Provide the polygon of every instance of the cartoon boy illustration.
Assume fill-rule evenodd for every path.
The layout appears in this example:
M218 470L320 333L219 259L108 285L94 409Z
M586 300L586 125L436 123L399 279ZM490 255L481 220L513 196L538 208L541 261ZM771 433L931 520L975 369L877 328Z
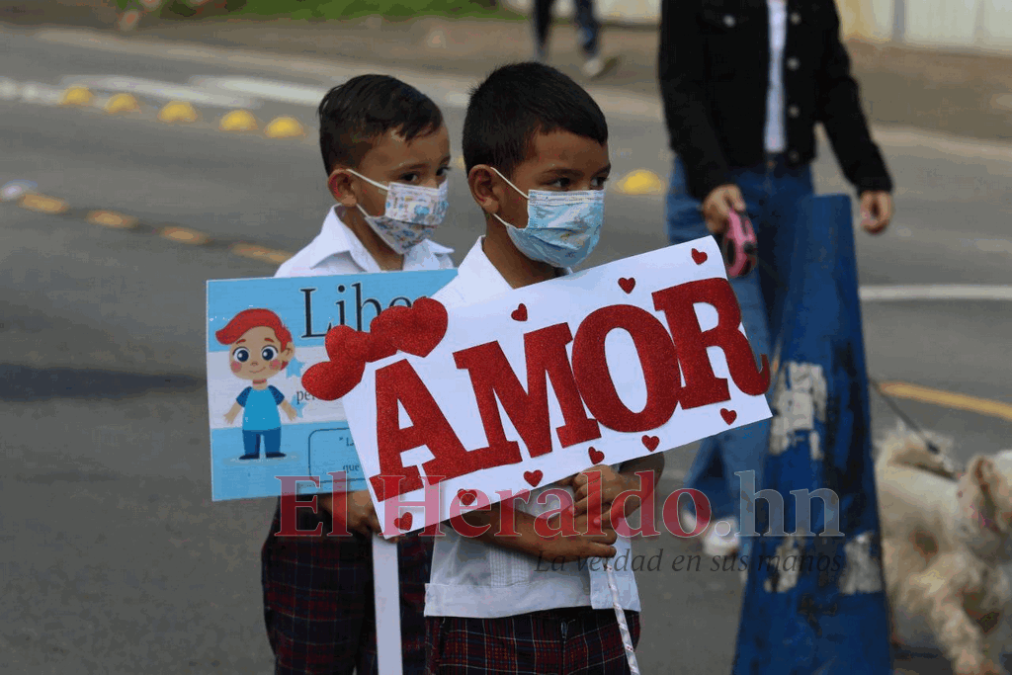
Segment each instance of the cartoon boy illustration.
M268 459L285 457L280 451L281 425L278 407L282 407L290 421L297 417L296 411L277 388L268 385L267 380L285 369L295 353L291 334L274 312L266 309L248 309L239 313L222 329L214 335L221 345L229 345L231 371L240 379L252 381L252 386L247 387L240 393L231 409L223 416L231 425L240 411L244 409L243 426L244 455L240 459L245 460L258 459L262 440Z

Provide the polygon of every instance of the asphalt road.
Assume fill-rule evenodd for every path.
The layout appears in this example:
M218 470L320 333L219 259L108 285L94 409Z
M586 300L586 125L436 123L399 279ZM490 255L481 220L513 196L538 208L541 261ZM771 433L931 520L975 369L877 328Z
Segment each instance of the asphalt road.
M2 586L0 597L0 673L267 673L272 663L261 616L259 551L274 504L269 500L211 503L203 345L204 284L207 279L270 276L275 264L236 255L223 243L246 242L293 252L315 235L330 203L312 130L304 140L224 134L216 121L230 107L250 107L262 122L286 113L311 126L313 106L247 96L243 106L205 97L196 104L201 122L171 126L155 121L167 89L145 88L140 114L121 116L45 103L76 77L123 76L192 87L192 77L264 78L324 89L348 76L338 63L327 76L289 67L281 56L271 66L205 61L152 51L126 54L35 39L29 32L0 27L0 101L0 185L16 178L35 181L40 193L66 201L70 210L60 216L0 202L4 246L0 250L0 399ZM892 129L877 130L898 186L896 222L881 238L858 234L861 281L864 285L1007 285L1012 251L1007 224L1012 208L1012 149ZM864 302L865 337L872 376L1007 402L1012 368L1005 347L1009 302L956 300ZM693 545L664 538L636 544L638 554L664 550L662 569L638 576L646 615L639 659L644 672L716 674L730 670L741 595L737 574L672 572L669 561ZM610 261L665 245L661 197L609 193L606 232L591 263ZM927 427L956 436L958 459L1010 447L1008 420L920 402L898 403ZM638 168L665 175L670 165L660 121L608 110L616 179ZM437 239L456 248L458 263L480 229L460 171L451 176L451 212ZM91 209L108 209L140 219L135 231L103 227L82 218ZM821 193L846 190L827 149L815 167ZM162 225L179 225L212 238L210 245L190 245L156 235ZM463 112L450 84L441 100L457 151ZM665 488L677 486L693 455L690 448L669 452ZM892 413L874 398L874 426L881 431L895 424ZM919 672L947 672L926 664Z

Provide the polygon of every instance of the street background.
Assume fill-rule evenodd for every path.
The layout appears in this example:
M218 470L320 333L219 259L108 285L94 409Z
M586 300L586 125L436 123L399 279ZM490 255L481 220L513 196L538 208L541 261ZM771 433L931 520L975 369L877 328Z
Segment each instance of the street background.
M0 457L0 673L268 673L272 664L261 612L259 551L274 507L273 500L211 503L203 341L204 286L207 279L266 276L316 234L330 204L315 134L315 107L325 90L361 72L389 72L429 93L443 109L457 157L468 89L495 65L531 56L529 23L496 9L457 19L440 16L313 21L219 12L184 20L145 14L130 33L118 31L116 6L96 0L0 1L0 185L18 179L36 182L39 197L0 203L4 242L0 272ZM898 43L849 42L866 109L896 182L897 216L884 236L857 234L870 376L890 386L902 408L924 426L955 437L958 460L1010 448L1012 365L1007 354L1012 197L1012 64L1000 55L916 49ZM671 163L655 79L656 29L649 26L604 26L604 54L620 60L588 88L608 115L613 172L605 234L589 265L665 247L663 193ZM644 672L729 673L742 586L737 573L672 571L675 555L698 552L698 545L665 536L634 545L648 557L663 549L661 570L638 575L645 618L638 659ZM459 165L450 178L451 213L435 239L455 248L458 263L479 234L480 224ZM575 33L568 20L554 27L550 63L581 79ZM824 142L815 168L819 192L850 192ZM669 451L662 495L678 488L696 448ZM905 657L896 664L916 673L949 673L937 659ZM255 117L256 131L228 132L221 119L238 109ZM895 426L895 415L873 395L873 424L879 434Z

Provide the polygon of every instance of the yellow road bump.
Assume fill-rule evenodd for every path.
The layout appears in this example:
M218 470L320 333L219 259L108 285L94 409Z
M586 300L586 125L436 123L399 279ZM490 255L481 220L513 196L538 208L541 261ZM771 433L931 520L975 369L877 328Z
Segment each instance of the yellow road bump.
M177 242L192 245L203 245L209 242L210 238L205 234L186 228L173 226L162 229L159 233L161 237Z
M305 131L302 125L295 118L284 116L276 118L269 123L265 130L265 135L270 138L290 138L305 136Z
M879 386L883 393L889 396L922 402L952 409L968 411L1012 421L1012 405L992 400L938 390L902 382L884 382Z
M228 132L245 132L256 131L258 127L255 117L249 112L245 110L235 110L226 114L221 120L219 126L220 130Z
M35 193L27 193L20 199L20 205L24 208L34 211L51 214L59 214L65 212L68 207L68 203L62 200Z
M88 213L86 220L91 223L114 229L129 229L134 227L138 222L136 218L115 212L103 210L96 210Z
M233 253L240 256L258 260L280 264L291 258L292 254L285 252L249 244L236 244L231 249Z
M93 95L87 87L75 86L69 88L63 92L60 103L61 105L70 106L89 106L93 99Z
M136 98L130 94L124 93L120 93L111 97L106 103L104 109L107 114L120 114L140 112L140 106Z
M616 185L616 189L621 193L631 195L663 194L665 190L665 185L661 178L656 174L647 170L636 170L619 180Z
M158 120L164 123L192 123L197 121L198 117L197 112L189 102L174 101L167 104L159 111Z

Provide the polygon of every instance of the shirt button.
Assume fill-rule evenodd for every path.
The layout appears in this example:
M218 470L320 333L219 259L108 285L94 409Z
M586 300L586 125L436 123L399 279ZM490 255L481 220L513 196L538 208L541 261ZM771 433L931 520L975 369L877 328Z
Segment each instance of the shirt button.
M800 111L797 105L792 105L788 107L788 115L792 118L796 118L800 115Z
M725 15L723 19L724 24L728 27L734 27L736 23L735 17L731 15Z
M801 15L797 12L793 12L790 16L791 23L794 25L797 25L801 23Z
M795 57L792 57L787 60L787 65L788 69L792 71L796 71L800 64L799 60Z
M792 162L798 162L800 158L800 156L798 152L793 150L788 153L788 159Z

